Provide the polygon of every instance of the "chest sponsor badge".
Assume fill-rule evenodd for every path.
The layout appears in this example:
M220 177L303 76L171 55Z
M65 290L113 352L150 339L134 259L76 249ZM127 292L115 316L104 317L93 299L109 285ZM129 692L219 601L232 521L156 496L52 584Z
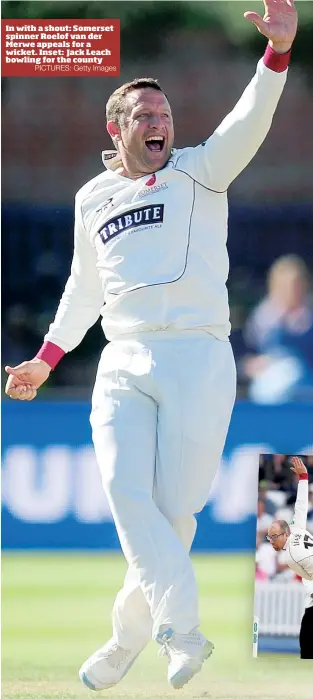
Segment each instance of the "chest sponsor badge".
M101 227L98 232L104 244L112 239L122 232L135 228L142 227L163 222L164 210L164 204L160 204L160 205L146 206L139 208L112 218Z

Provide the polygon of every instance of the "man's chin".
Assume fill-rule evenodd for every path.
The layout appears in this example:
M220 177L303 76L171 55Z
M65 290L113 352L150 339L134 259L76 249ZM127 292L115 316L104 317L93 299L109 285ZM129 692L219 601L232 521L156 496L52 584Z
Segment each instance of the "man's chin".
M151 152L146 160L147 172L152 173L157 171L163 168L168 161L170 157L170 152L165 152L167 153L157 151Z

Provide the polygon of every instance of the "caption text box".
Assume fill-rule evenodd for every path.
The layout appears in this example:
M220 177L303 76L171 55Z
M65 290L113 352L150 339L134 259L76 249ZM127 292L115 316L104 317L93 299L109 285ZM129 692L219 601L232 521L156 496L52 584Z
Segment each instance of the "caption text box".
M88 20L66 19L43 19L13 20L2 20L2 75L6 77L61 76L69 77L80 76L111 76L118 77L120 73L120 21L116 19L105 20L93 19Z

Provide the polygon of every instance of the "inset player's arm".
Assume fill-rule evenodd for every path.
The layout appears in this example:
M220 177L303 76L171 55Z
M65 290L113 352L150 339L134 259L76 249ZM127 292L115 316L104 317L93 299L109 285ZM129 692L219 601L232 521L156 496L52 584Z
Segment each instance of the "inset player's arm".
M52 343L61 349L63 354L72 350L79 345L87 331L97 320L100 314L100 310L104 302L103 292L97 268L96 251L93 247L87 235L82 218L80 200L76 196L75 211L74 251L70 276L67 282L54 319L44 339L45 341L43 348L39 351L38 356L44 359L47 355L47 343Z
M265 14L263 19L254 12L245 12L245 17L256 25L259 31L270 40L263 59L259 61L255 75L234 108L206 142L184 154L178 160L177 167L189 173L196 180L205 186L217 192L225 192L230 184L248 164L257 152L269 131L276 108L285 85L292 43L297 30L297 13L292 0L264 0Z
M297 528L304 530L306 530L308 506L308 472L302 460L298 457L293 457L291 470L299 476L299 480L297 490L297 496L295 505L294 516L291 525Z

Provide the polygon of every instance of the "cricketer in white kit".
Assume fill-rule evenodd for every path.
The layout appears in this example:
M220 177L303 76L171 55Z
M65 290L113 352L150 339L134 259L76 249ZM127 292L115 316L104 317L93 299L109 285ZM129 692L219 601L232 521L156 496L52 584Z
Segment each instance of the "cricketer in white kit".
M246 167L266 137L286 80L291 46L296 33L297 14L292 0L267 0L264 20L252 11L245 14L270 41L254 77L233 110L205 143L193 148L173 149L174 130L169 102L156 80L140 78L117 89L107 103L107 128L117 151L103 154L109 168L80 189L76 197L74 256L70 275L55 318L35 359L10 368L6 392L13 398L31 400L63 355L76 347L101 313L104 333L110 341L101 356L93 394L91 421L94 445L106 493L129 569L113 608L113 638L86 661L79 672L82 680L91 689L104 689L119 682L151 637L158 641L168 658L168 679L175 688L182 687L199 669L214 647L198 630L199 623L197 587L189 553L196 529L195 516L204 507L221 458L235 397L235 366L229 339L230 327L226 282L228 273L227 240L227 189L236 176Z
M298 575L307 580L313 580L313 537L311 533L306 530L308 506L308 472L302 460L298 456L292 459L293 466L291 468L299 477L293 521L289 524L284 520L275 520L269 528L267 537L273 547L276 551L285 550L285 555L284 562Z
M313 631L312 633L313 625L313 578L309 580L303 578L302 582L305 589L305 608L301 623L299 636L300 654L301 659L313 659Z

